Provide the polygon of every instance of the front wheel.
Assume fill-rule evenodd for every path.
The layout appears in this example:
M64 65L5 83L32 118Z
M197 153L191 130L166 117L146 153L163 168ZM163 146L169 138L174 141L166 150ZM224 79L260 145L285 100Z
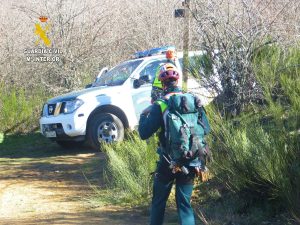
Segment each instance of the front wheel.
M121 120L116 116L112 114L108 113L98 113L94 115L89 119L89 121L87 131L87 138L91 146L96 149L99 149L101 141L102 142L111 143L116 141L120 141L123 140L124 136L124 126Z

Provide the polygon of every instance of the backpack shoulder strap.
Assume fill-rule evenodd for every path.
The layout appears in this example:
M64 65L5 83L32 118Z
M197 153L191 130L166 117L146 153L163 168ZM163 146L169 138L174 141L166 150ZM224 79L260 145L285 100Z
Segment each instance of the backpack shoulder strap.
M163 115L164 113L167 109L168 105L166 101L162 99L158 99L160 100L155 101L155 104L159 105L162 113Z
M173 95L177 94L179 93L174 92L170 92L172 93L167 93L169 94L165 95L163 99L159 99L154 102L156 104L160 106L162 114L164 114L165 110L166 111L168 107L168 102L167 102L169 98Z

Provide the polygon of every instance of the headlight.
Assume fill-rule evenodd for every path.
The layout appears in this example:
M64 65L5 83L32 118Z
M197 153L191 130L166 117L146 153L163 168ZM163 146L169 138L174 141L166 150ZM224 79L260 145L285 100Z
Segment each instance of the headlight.
M72 113L76 110L84 103L83 101L79 99L77 99L70 101L66 101L64 107L64 113L67 114Z
M47 104L44 104L43 107L41 114L42 118L43 117L47 116Z

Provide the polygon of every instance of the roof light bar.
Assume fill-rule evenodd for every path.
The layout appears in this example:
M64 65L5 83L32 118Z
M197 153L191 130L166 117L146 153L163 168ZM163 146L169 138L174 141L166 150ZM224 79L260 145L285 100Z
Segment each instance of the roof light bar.
M175 46L161 46L163 47L154 48L143 51L136 52L134 55L134 58L141 58L149 56L164 54L169 50L171 50L175 51Z

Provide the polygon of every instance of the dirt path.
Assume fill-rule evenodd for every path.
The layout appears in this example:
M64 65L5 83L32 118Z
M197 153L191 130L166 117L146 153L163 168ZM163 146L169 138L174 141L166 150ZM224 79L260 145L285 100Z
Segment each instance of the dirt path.
M78 150L66 152L54 145L45 150L40 149L41 154L29 153L24 156L4 157L0 158L0 224L110 224L114 225L119 224L125 225L134 224L147 224L147 215L141 211L137 210L115 207L94 207L88 203L87 198L93 193L82 172L86 164L93 160L99 160L99 170L90 172L86 177L92 177L93 181L101 185L101 164L104 160L103 154L99 152L93 152L90 150Z

